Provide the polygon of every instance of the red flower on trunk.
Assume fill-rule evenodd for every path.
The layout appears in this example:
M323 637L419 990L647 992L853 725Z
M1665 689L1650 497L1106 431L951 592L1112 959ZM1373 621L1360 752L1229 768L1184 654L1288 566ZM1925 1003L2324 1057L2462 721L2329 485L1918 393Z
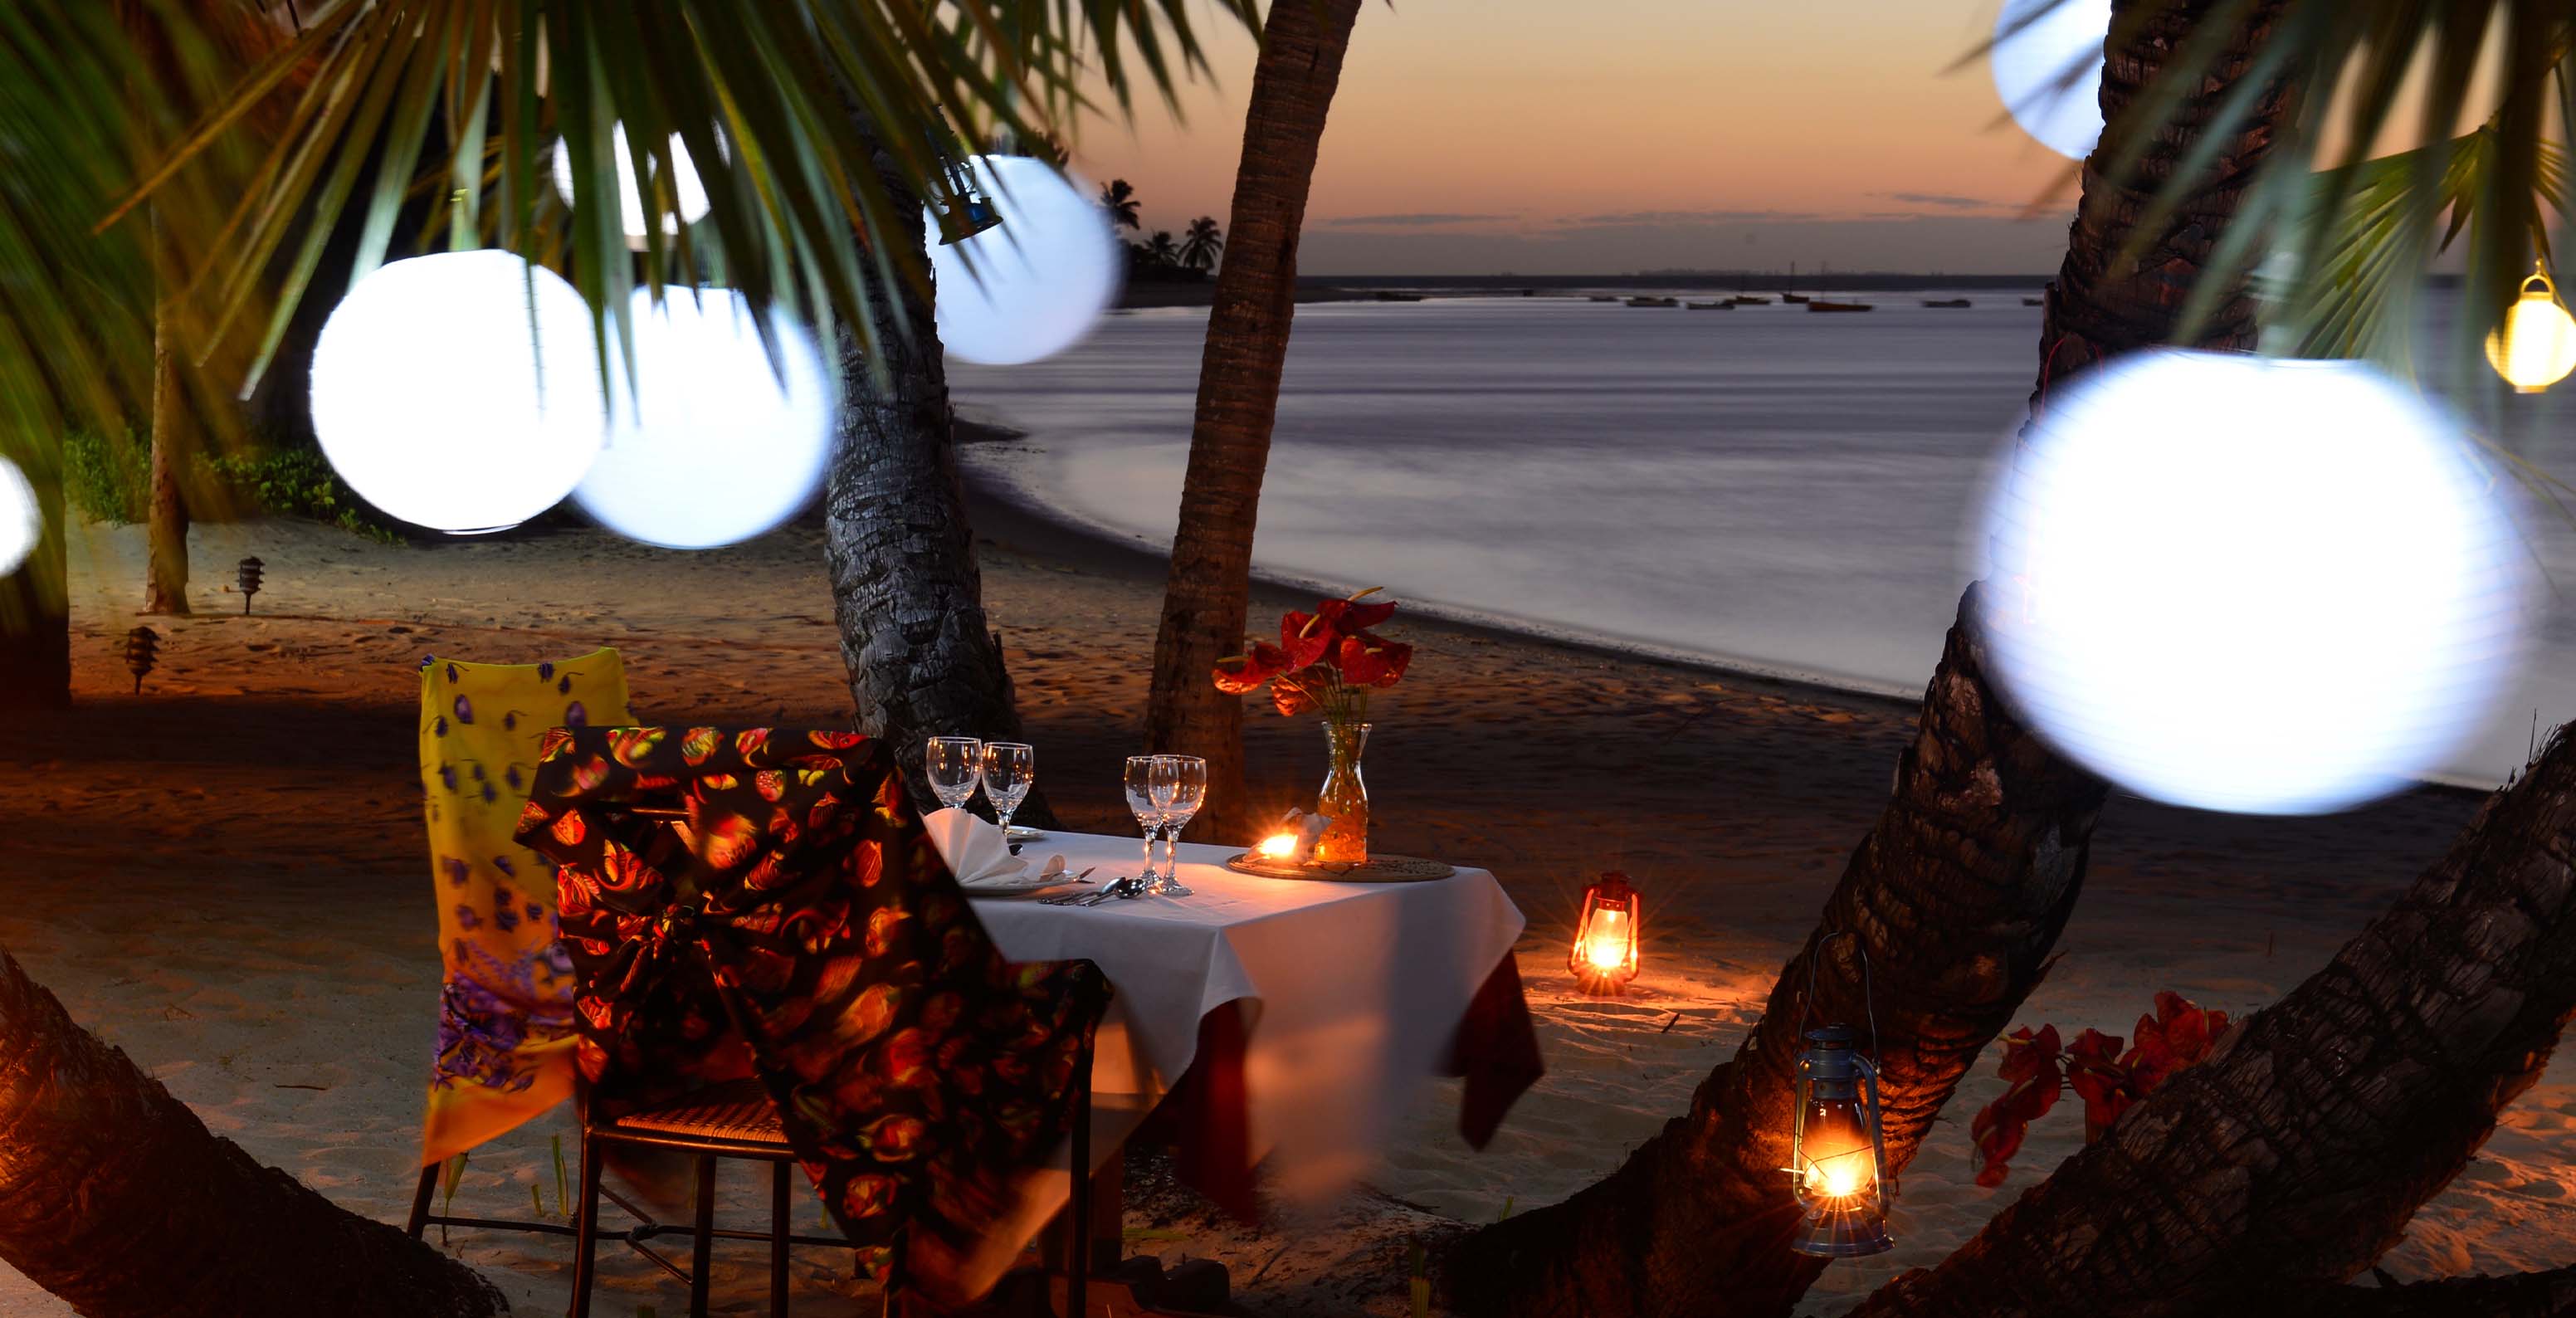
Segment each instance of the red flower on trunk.
M1999 1075L2012 1083L2005 1093L1975 1116L1970 1130L1981 1158L1976 1183L1992 1188L2005 1180L2008 1159L2020 1148L2027 1124L2054 1106L2060 1083L2084 1100L2087 1144L2097 1141L2129 1110L2177 1072L2208 1058L2232 1024L2226 1012L2201 1008L2181 995L2167 991L2156 994L2154 1015L2139 1018L2135 1044L2124 1049L2124 1039L2087 1027L2060 1054L2055 1026L2044 1026L2036 1035L2026 1026L2007 1035Z

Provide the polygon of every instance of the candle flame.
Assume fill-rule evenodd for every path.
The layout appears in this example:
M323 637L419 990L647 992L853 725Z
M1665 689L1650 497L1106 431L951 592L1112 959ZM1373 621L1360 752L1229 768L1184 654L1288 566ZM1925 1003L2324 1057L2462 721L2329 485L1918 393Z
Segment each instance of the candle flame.
M1621 969L1627 964L1631 932L1626 911L1605 907L1595 911L1585 940L1584 953L1586 961L1594 968L1607 971Z
M1256 846L1256 854L1265 859L1286 859L1292 857L1298 844L1298 836L1292 833L1278 833L1264 839Z

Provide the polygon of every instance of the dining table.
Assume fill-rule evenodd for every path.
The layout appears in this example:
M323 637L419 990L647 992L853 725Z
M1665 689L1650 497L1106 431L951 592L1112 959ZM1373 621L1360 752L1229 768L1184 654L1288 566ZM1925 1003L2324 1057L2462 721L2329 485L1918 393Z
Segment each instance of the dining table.
M1458 1127L1471 1146L1483 1147L1513 1101L1543 1070L1513 951L1526 921L1491 872L1461 865L1445 878L1390 883L1260 877L1227 868L1242 847L1179 843L1173 874L1189 895L1114 897L1094 905L1049 904L1042 899L1143 873L1138 838L1058 832L1025 843L1030 873L1058 854L1068 875L1092 870L1089 884L1041 889L965 884L973 910L1003 954L1014 961L1091 960L1112 984L1115 996L1095 1038L1090 1170L1114 1188L1123 1145L1150 1121L1173 1146L1176 1173L1236 1218L1257 1223L1256 1164L1270 1193L1308 1201L1346 1189L1372 1168L1435 1076L1464 1077ZM1067 1201L1073 1176L1063 1167L1031 1182L1003 1227L1032 1240ZM1093 1243L1094 1258L1115 1258L1118 1231Z

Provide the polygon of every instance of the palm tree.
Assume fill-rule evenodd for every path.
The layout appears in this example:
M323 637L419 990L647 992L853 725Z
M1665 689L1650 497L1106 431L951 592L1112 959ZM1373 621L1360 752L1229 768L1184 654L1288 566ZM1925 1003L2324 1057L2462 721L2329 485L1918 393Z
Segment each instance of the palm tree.
M1233 244L1215 282L1190 451L1156 648L1146 728L1153 749L1206 757L1218 832L1242 833L1246 824L1240 698L1218 694L1211 679L1217 659L1240 650L1247 624L1251 548L1294 307L1297 246L1325 123L1359 7L1359 0L1298 0L1274 6L1256 67L1227 230Z
M1178 265L1179 251L1171 231L1157 230L1141 245L1140 250L1147 264L1156 268L1170 268Z
M1224 245L1217 221L1211 216L1202 216L1192 221L1185 234L1178 255L1179 262L1188 269L1205 272L1214 269Z
M1114 179L1100 190L1100 202L1115 228L1140 229L1139 202L1134 190L1126 179Z

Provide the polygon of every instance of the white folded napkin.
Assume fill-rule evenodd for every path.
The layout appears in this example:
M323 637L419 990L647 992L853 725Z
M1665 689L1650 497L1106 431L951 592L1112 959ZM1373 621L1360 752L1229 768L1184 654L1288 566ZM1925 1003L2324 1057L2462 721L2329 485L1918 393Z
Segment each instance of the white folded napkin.
M947 807L927 815L923 821L933 844L961 885L998 884L1017 880L1026 871L1027 861L1011 854L1001 828L965 810Z

